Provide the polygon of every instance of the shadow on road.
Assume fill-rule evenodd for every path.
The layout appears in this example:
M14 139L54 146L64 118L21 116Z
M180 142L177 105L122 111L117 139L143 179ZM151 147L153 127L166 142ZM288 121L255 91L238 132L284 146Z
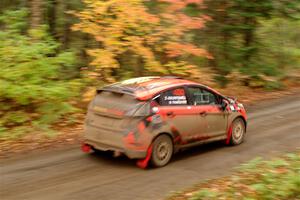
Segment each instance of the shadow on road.
M179 162L195 157L200 156L209 152L215 151L223 148L227 148L229 147L225 145L223 141L218 141L211 143L205 144L198 146L193 147L184 149L174 154L170 164ZM124 155L122 155L118 157L113 157L113 153L109 151L98 151L85 155L92 161L101 163L113 166L122 167L136 167L135 162L136 164L136 160L132 160L128 158ZM154 169L151 167L150 165L150 169Z

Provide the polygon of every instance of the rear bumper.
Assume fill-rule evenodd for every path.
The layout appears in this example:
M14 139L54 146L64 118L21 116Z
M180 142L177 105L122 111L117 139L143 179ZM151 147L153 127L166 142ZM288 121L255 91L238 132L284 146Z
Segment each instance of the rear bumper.
M145 150L135 150L126 148L124 142L123 137L124 139L124 135L119 133L112 133L112 132L97 128L97 127L90 126L86 126L85 128L84 143L89 145L98 150L105 151L111 151L120 152L124 154L131 159L141 159L146 157L147 151Z
M141 159L145 158L147 153L146 151L142 151L132 150L121 148L115 147L100 143L100 142L93 141L89 140L85 140L85 142L84 143L89 145L98 150L105 151L113 151L120 152L126 155L128 158L133 159Z

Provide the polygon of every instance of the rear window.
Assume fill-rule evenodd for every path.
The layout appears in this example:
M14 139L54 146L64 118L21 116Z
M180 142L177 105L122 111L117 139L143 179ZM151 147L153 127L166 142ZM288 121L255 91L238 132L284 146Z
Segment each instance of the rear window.
M92 103L92 106L94 110L99 112L106 113L121 115L134 115L136 112L138 116L139 115L143 114L139 109L143 107L145 107L145 102L137 100L134 96L126 94L118 93L107 91L102 91L98 94L97 94Z

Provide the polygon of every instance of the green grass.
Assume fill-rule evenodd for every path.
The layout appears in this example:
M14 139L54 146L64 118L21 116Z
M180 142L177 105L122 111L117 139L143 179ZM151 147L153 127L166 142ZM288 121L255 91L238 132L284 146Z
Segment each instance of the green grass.
M293 200L300 199L300 152L295 153L290 153L278 158L266 161L261 158L257 158L237 168L236 172L232 176L211 180L194 187L192 190L177 194L169 199L176 200L182 199L195 200L257 200L255 199L264 200Z

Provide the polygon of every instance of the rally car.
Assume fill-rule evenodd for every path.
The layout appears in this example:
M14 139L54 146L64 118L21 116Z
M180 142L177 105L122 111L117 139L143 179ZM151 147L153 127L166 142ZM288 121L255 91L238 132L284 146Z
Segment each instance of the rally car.
M199 83L175 77L143 77L141 78L135 78L123 81L98 89L96 95L89 105L85 123L84 140L82 147L82 151L89 152L92 150L109 151L115 152L115 154L123 154L132 159L137 159L140 167L146 167L149 161L155 167L161 167L167 165L176 151L184 148L209 142L220 140L224 140L226 144L237 145L243 142L246 131L247 123L246 111L241 103L234 99L223 95L213 89Z

